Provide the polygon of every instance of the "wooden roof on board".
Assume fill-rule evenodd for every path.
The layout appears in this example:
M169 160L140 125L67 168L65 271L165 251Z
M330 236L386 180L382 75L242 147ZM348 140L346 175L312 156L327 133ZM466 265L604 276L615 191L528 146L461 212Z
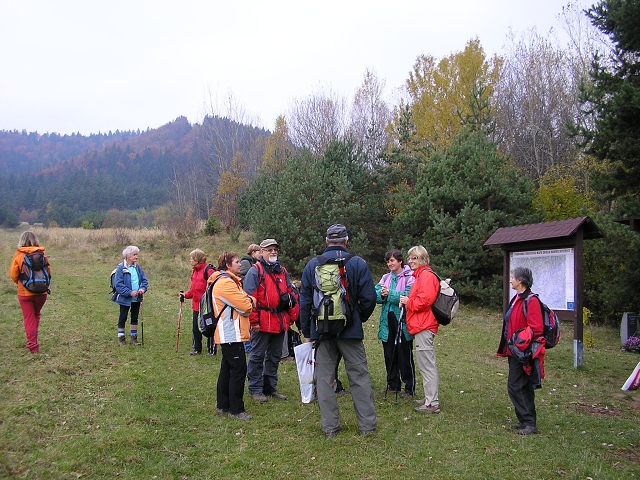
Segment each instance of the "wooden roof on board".
M587 239L602 238L604 235L591 219L587 216L572 219L532 224L521 225L517 226L500 228L494 232L492 236L484 243L485 246L494 245L501 245L551 239L571 237L581 228L583 229L583 238Z

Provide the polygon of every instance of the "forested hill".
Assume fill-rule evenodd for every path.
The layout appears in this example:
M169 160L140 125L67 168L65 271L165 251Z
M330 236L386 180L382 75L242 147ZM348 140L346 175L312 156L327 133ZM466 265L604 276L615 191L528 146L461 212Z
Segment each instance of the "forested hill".
M159 128L145 131L118 131L105 134L79 135L39 134L35 132L0 131L0 224L8 225L16 221L43 222L55 221L59 226L68 226L88 212L105 212L111 209L127 210L148 209L171 203L174 174L180 173L180 165L197 163L197 157L207 155L197 138L201 128L199 124L191 125L184 116ZM207 117L207 123L215 122L218 132L243 130L254 132L254 127L240 126L225 118Z

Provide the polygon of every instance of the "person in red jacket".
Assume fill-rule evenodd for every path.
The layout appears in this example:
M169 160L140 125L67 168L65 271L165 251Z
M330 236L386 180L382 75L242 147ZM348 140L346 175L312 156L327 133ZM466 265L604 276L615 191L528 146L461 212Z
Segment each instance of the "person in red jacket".
M47 292L41 293L35 293L31 292L24 287L20 279L25 254L31 254L37 252L44 252L45 246L40 246L37 236L32 231L25 231L22 234L18 243L18 248L13 257L9 271L9 275L13 282L17 284L18 299L23 313L23 320L26 337L27 338L26 347L31 353L39 353L38 331L41 315L41 310L47 299ZM47 266L48 273L51 274L50 267ZM45 256L46 262L48 264L48 257Z
M287 397L277 391L278 371L284 337L288 330L298 317L299 309L295 288L291 283L288 273L278 260L279 246L275 239L266 239L260 243L261 255L258 261L249 270L243 280L243 287L246 293L255 298L257 303L250 316L251 334L251 351L249 357L247 373L249 393L253 399L262 403L267 401L267 395L285 401Z
M189 355L200 355L202 351L202 335L199 329L199 319L200 301L202 296L205 292L207 284L207 280L205 277L204 270L207 265L207 258L204 252L199 249L195 249L190 254L190 263L192 267L191 284L189 290L179 294L181 300L188 299L192 299L192 319L192 349ZM212 356L216 354L215 344L212 338L207 338L207 347L208 355Z
M534 390L540 387L540 382L544 375L544 341L542 337L544 326L541 306L537 297L531 297L528 301L526 317L523 308L524 302L531 293L531 288L533 284L533 275L530 269L525 267L516 267L511 273L510 285L516 293L504 318L501 340L497 352L497 356L507 356L509 368L507 383L507 390L514 407L518 422L512 425L520 435L538 434ZM536 352L535 358L525 364L513 355L508 345L510 339L521 330L531 329L529 338L542 341L542 346Z
M413 275L415 280L408 296L400 296L400 305L406 308L406 324L408 332L415 337L416 358L420 372L423 378L424 400L415 400L423 405L414 408L416 412L439 414L440 410L440 405L438 393L439 383L439 377L436 359L434 338L438 331L438 323L431 308L439 292L440 282L429 266L430 260L429 254L422 245L411 247L408 252L408 265L414 271Z

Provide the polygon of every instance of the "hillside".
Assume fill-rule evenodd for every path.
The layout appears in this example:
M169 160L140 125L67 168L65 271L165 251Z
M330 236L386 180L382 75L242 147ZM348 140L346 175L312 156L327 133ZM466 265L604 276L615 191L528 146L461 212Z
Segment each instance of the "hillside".
M149 209L170 203L172 196L172 182L184 165L198 165L202 158L211 157L203 142L197 140L203 129L199 124L191 125L185 117L181 117L157 129L150 129L144 132L120 131L83 136L79 134L61 135L54 133L41 135L36 132L0 131L0 224L10 225L15 221L46 222L54 221L61 226L69 225L88 212L105 212L111 209L128 210ZM224 137L232 131L241 135L267 135L266 131L236 124L225 118L207 117L206 127L221 133L223 143L230 144L232 140ZM233 130L228 124L234 124Z

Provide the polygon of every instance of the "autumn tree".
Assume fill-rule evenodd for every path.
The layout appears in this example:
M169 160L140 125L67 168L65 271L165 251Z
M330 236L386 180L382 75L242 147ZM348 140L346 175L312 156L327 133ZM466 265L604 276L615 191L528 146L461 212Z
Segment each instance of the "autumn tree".
M261 168L266 169L281 170L288 158L294 155L295 151L293 144L289 135L289 130L284 116L279 116L276 120L274 131L266 140L264 153Z
M422 55L418 57L406 83L407 92L410 100L417 137L426 141L435 147L448 147L462 128L462 122L471 112L471 98L479 85L485 85L483 93L487 98L491 97L499 73L500 61L496 56L488 60L477 38L468 42L464 50L437 61L434 57Z
M243 175L246 165L242 158L242 154L238 151L234 156L229 169L221 174L214 200L214 206L213 211L215 215L220 221L224 228L228 231L237 227L237 208L238 200L245 191L248 185L248 181Z

